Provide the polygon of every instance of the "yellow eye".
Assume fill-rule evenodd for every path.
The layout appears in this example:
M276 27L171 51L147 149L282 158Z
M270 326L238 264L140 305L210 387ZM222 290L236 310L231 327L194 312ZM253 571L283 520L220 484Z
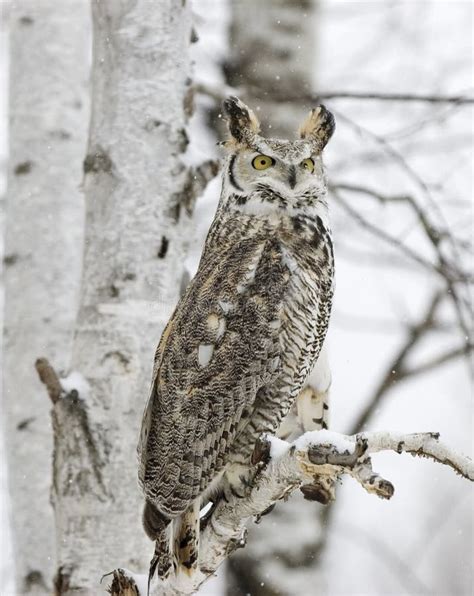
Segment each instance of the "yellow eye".
M264 170L268 168L274 164L274 160L271 157L263 155L257 155L252 161L252 165L255 169L260 170Z
M311 158L307 158L301 162L302 167L311 173L314 171L314 166L315 166L314 162Z

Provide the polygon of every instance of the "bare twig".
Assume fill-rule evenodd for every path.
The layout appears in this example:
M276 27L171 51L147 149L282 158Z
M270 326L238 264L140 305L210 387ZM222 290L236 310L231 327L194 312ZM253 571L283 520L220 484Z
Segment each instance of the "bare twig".
M312 94L305 97L305 101L314 103L322 100L335 99L370 100L385 101L408 102L441 103L448 103L460 105L474 103L474 98L463 95L447 95L425 94L395 93L371 92L357 92L333 91L331 92L323 92L316 94Z
M459 347L439 355L412 368L404 370L404 379L422 374L437 368L462 356L469 356L474 350L474 344L470 343L467 343Z
M359 432L364 429L367 423L377 409L386 393L393 387L395 383L404 380L407 368L406 364L409 357L426 333L433 325L436 311L443 297L443 292L437 292L432 295L417 324L411 327L407 339L391 361L370 400L360 413L356 420L351 427L351 434Z
M456 104L461 105L474 103L474 98L462 94L456 95L422 94L402 93L398 93L343 91L325 91L317 93L303 93L299 92L292 96L287 92L280 94L276 88L272 96L272 101L283 103L292 102L315 104L322 100L335 99L368 100L406 102L416 102L452 104ZM219 103L225 98L225 94L221 90L202 83L196 83L195 88L196 92L210 97ZM255 95L260 90L247 85L246 90ZM235 89L232 89L233 94L239 91Z
M429 203L432 208L434 213L437 213L444 226L444 235L450 243L455 261L460 262L461 257L457 243L449 228L448 224L441 209L438 204L434 199L426 183L408 163L403 155L390 144L387 140L368 129L355 122L350 118L340 112L333 109L334 114L341 120L345 122L359 134L363 135L371 139L381 147L402 169L406 174L420 189L425 198ZM433 245L438 255L438 263L435 268L439 273L445 277L451 299L457 318L459 327L466 342L467 342L470 336L470 326L466 320L463 308L463 302L458 293L455 282L460 281L452 278L449 274L447 267L448 264L444 255L439 246L439 238L428 234L428 238Z
M441 242L444 238L449 237L449 231L439 229L431 220L426 210L422 208L418 201L412 195L387 195L372 188L356 184L340 183L334 183L330 188L335 191L339 190L353 192L374 198L381 204L405 203L411 208L416 215L421 226L434 249L438 259L439 271L448 281L455 282L471 282L473 278L447 261L441 250Z
M440 266L433 263L421 256L405 244L396 238L392 236L362 216L359 211L352 207L342 196L335 186L330 186L331 192L338 203L354 220L371 233L392 246L407 256L408 258L429 270L437 273L444 278L446 272Z

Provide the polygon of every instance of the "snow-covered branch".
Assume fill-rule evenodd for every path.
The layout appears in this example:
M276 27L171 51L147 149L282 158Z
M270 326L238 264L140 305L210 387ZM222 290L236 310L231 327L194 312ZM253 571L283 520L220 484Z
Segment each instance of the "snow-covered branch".
M233 551L246 545L246 525L251 518L258 518L271 510L277 501L287 498L296 488L301 488L306 498L326 503L334 499L336 481L344 474L350 475L368 492L389 500L395 491L393 485L373 470L371 454L383 451L406 452L415 456L426 457L451 467L460 475L474 481L474 466L469 458L456 453L440 441L438 433L423 433L407 434L387 432L371 432L348 436L324 430L307 433L291 443L267 436L262 438L256 445L253 456L256 474L245 498L234 497L228 501L222 500L202 519L199 561L199 571L191 578L173 578L166 584L155 584L151 593L161 596L171 594L193 594ZM136 576L123 569L116 569L110 591L114 595L132 594L142 594L143 576ZM127 586L128 593L123 590L123 586Z

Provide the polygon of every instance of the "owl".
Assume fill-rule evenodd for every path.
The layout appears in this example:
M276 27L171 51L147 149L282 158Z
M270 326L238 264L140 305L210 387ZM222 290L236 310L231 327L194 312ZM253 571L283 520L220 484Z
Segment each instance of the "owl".
M244 497L252 470L251 457L256 441L264 433L275 433L297 398L317 359L327 331L332 304L334 263L331 234L328 220L327 183L321 155L335 128L333 115L322 105L312 110L300 128L297 141L263 137L255 114L237 97L225 99L223 109L231 137L223 145L227 153L224 165L221 197L205 243L197 273L176 308L163 333L156 352L150 397L144 413L139 444L139 480L145 500L143 522L145 531L156 544L149 575L150 579L156 571L163 580L173 571L191 574L198 564L199 517L202 506L228 496Z

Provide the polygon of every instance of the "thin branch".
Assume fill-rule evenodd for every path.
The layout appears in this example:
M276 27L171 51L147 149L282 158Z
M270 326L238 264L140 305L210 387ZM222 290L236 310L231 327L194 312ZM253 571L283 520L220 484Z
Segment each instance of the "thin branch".
M474 344L468 343L457 348L439 355L432 359L410 369L405 369L403 375L405 379L428 372L462 356L469 356L474 350Z
M444 296L442 292L437 292L432 295L417 324L411 327L408 336L406 340L388 366L371 399L363 409L352 426L350 432L352 434L359 432L364 429L368 422L379 406L383 398L389 390L393 388L394 384L403 380L407 369L406 364L409 357L414 349L425 336L427 331L432 329L435 319L435 314Z
M308 94L299 92L294 95L289 94L286 92L282 94L275 90L271 100L282 103L296 102L317 103L321 100L336 99L365 100L390 101L403 102L415 102L453 104L461 105L474 103L474 98L462 94L454 95L424 94L371 92L343 91L326 91ZM221 90L202 83L196 83L195 88L196 92L210 97L219 103L226 97ZM246 86L246 89L250 92L258 92L258 89ZM235 93L239 91L232 88L231 92Z
M461 256L455 239L451 233L445 217L440 207L433 197L428 186L413 168L409 165L404 156L382 137L368 129L355 122L350 118L340 112L332 109L337 118L345 122L359 134L364 135L371 139L381 147L403 170L412 181L418 186L435 213L439 216L445 228L445 235L451 246L455 262L460 262ZM470 333L470 325L466 322L464 314L462 301L459 297L455 285L455 281L449 275L444 274L453 306L457 316L459 326L467 343ZM439 256L439 260L436 270L442 275L446 265L446 260L438 245L439 239L433 242L433 238L429 237Z
M336 183L329 186L333 190L340 190L352 192L372 197L382 204L397 203L405 203L414 211L422 228L425 232L437 255L439 266L439 272L446 278L451 281L456 281L469 282L473 279L467 274L454 268L452 264L447 262L441 251L440 244L443 238L449 237L449 232L444 230L440 230L431 222L429 217L425 210L421 207L414 197L410 195L386 195L372 188L354 184L340 183ZM400 242L403 247L404 245Z
M474 103L474 98L464 95L447 95L425 94L395 93L371 92L357 92L334 91L330 92L323 92L307 96L305 100L309 102L318 102L319 100L336 99L370 100L385 101L408 102L440 103L444 103L461 105Z
M338 203L354 220L371 233L392 246L404 254L413 261L427 269L440 275L445 279L446 273L440 266L430 262L403 243L372 223L364 217L346 201L334 186L330 186L330 190Z

